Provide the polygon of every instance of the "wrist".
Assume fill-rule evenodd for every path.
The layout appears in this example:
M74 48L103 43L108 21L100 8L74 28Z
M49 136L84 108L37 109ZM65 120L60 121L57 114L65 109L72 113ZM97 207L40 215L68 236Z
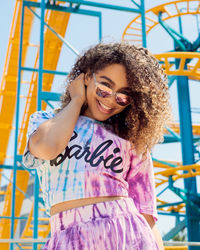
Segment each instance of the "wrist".
M73 97L71 100L71 101L77 103L75 104L81 107L83 107L81 106L85 103L84 102L83 98L76 96L78 97Z

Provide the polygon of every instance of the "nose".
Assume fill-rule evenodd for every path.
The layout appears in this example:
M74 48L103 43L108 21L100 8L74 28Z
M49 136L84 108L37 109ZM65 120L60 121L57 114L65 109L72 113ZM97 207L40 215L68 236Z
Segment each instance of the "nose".
M108 96L110 97L104 98L105 101L104 102L106 101L105 105L106 104L110 106L112 106L116 105L116 97L113 93L113 95Z

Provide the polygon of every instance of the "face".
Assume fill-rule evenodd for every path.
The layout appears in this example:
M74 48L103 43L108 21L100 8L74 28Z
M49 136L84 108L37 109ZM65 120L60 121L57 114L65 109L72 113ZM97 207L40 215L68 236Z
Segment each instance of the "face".
M129 105L125 102L126 98L130 92L126 78L126 74L125 67L119 64L112 64L99 71L89 78L85 77L85 83L87 87L87 92L86 94L88 107L84 114L84 115L99 121L104 121L112 116L121 112ZM105 91L106 95L102 94L101 90L106 89L110 92L106 92ZM107 95L106 93L111 93L111 95ZM97 87L100 86L100 89Z

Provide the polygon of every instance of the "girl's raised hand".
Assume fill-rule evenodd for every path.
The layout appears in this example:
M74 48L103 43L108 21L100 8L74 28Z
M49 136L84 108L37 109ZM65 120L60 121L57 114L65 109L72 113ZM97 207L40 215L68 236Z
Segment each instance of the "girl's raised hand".
M86 74L82 73L80 75L73 80L70 84L68 88L70 95L71 99L75 99L76 98L80 99L81 103L83 104L86 100L86 91L84 79Z

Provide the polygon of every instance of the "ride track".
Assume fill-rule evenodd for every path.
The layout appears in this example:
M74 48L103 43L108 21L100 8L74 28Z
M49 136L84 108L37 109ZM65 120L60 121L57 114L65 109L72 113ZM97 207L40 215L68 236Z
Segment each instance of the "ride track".
M14 129L12 125L15 112L17 90L16 86L18 67L18 63L20 31L20 24L22 5L22 1L16 1L15 9L12 24L7 52L1 85L0 94L1 107L0 122L1 147L0 158L0 163L2 166L7 156L6 153L11 130ZM19 155L22 155L26 144L26 138L29 116L36 111L36 98L37 92L38 72L33 71L31 79L28 83L28 93L26 97L26 102L18 138L18 145L17 150ZM44 67L50 70L56 70L56 68L60 53L63 44L61 40L54 35L49 29L46 29L44 36ZM11 220L8 218L11 214L11 206L13 175L11 174L9 183L5 192L4 205L2 216L0 223L0 238L10 238L10 227ZM28 183L30 175L29 172L23 169L17 171L16 176L15 211L15 217L20 217L22 207L26 192L28 187ZM65 12L51 11L47 10L45 17L45 22L49 25L59 34L64 37L68 25L70 14ZM32 25L34 16L28 8L25 13L25 19L23 39L23 48L22 65L25 64L26 53L29 46L36 46L29 42ZM40 204L41 215L38 219L38 237L46 238L50 231L50 227L49 223L43 223L49 220L44 214L44 207ZM20 238L33 238L33 209L34 205L33 204L23 232ZM43 78L43 91L50 91L54 77L53 74L45 74ZM35 55L35 59L34 68L38 68L39 48L37 45L37 52ZM9 244L0 244L2 249L9 249ZM16 230L18 220L15 220L14 231ZM43 103L42 109L46 109L46 104ZM29 249L27 245L25 249Z
M0 132L1 138L0 161L1 168L0 177L4 176L3 172L5 159L9 157L6 153L11 132L14 128L12 124L15 113L17 90L16 84L17 78L20 43L20 33L22 2L17 0L14 13L5 63L0 89L0 105L1 109L0 118ZM180 215L185 213L185 200L181 189L177 190L174 186L174 182L179 179L192 177L200 175L200 164L183 165L179 162L160 161L154 158L154 167L159 169L155 171L156 187L162 189L162 194L168 187L176 193L179 192L183 202L174 203L170 203L157 198L159 211L167 213L174 213ZM30 176L29 172L24 170L21 165L16 172L16 182L13 181L13 175L11 174L9 183L6 192L1 191L1 195L4 195L4 207L0 222L0 238L10 238L10 233L11 221L9 216L11 215L12 183L16 185L14 213L15 219L20 217L24 199L27 198L26 193ZM200 80L200 53L191 51L189 52L172 52L155 55L161 63L164 69L168 75L181 76L187 76L191 79ZM191 14L193 15L200 14L200 0L184 1L175 1L158 6L146 11L145 19L146 23L146 32L148 35L150 31L159 24L159 13L162 13L162 20L166 21L169 19ZM37 110L36 103L38 75L38 70L33 71L30 81L21 84L28 86L28 91L26 96L20 96L26 100L17 142L17 162L21 162L21 156L24 150L26 143L26 136L29 116ZM52 72L56 70L63 42L48 29L45 29L44 38L44 68ZM34 69L38 68L39 62L39 46L30 43L30 37L33 21L35 8L29 7L25 9L24 19L25 17L23 37L23 51L21 61L21 66L24 67L28 49L30 47L34 47L38 50L35 56ZM45 16L45 20L46 24L53 28L60 36L64 37L68 25L70 14L66 12L47 10ZM124 32L122 38L130 42L138 43L142 43L142 19L140 14L127 26ZM47 216L45 216L43 205L40 203L41 214L38 218L38 237L46 238L48 236L50 229ZM27 219L25 228L21 236L24 239L33 238L33 215L34 203ZM44 74L43 79L43 91L50 92L54 77L54 74ZM166 135L174 137L175 139L180 138L179 124L172 124L172 126L166 130ZM194 138L198 142L200 138L200 124L192 125ZM9 243L1 243L1 249L9 249ZM22 249L30 249L28 245L17 244ZM14 231L16 231L18 220L14 220ZM193 63L185 68L185 63L189 61ZM46 103L43 103L42 110L46 110ZM177 67L174 66L177 58L179 62ZM190 7L196 2L196 9ZM5 168L9 169L9 165ZM38 2L36 0L31 2ZM193 62L195 57L195 64ZM178 249L185 249L184 247Z
M154 29L157 25L161 25L165 30L173 39L179 51L171 52L167 52L155 55L160 62L165 72L172 79L169 79L169 88L175 79L175 76L185 76L192 80L200 81L200 53L195 51L200 47L200 34L194 43L191 43L180 33L171 28L166 22L173 18L179 18L179 26L180 28L181 17L188 15L200 15L200 0L181 0L179 1L174 1L160 5L148 10L145 12L146 34L148 35L150 31ZM180 179L184 179L200 175L200 164L198 163L200 158L199 148L200 134L200 124L192 124L193 144L198 155L195 163L190 165L184 165L180 162L161 161L154 158L154 167L159 168L155 171L156 187L160 187L160 191L157 198L157 203L159 211L164 214L170 214L177 215L178 221L180 215L185 215L185 204L188 204L194 208L198 214L200 214L199 201L200 197L199 194L193 194L191 190L178 188L174 186L175 182ZM127 26L124 31L122 36L122 40L141 45L142 39L142 20L141 15L137 15ZM169 189L177 195L183 201L171 203L160 199L159 196ZM181 141L180 130L180 124L174 122L166 131L166 135L171 134L175 141ZM186 220L183 220L168 233L164 239L168 240L181 230L186 226ZM196 202L188 201L187 196L189 193L196 198Z

